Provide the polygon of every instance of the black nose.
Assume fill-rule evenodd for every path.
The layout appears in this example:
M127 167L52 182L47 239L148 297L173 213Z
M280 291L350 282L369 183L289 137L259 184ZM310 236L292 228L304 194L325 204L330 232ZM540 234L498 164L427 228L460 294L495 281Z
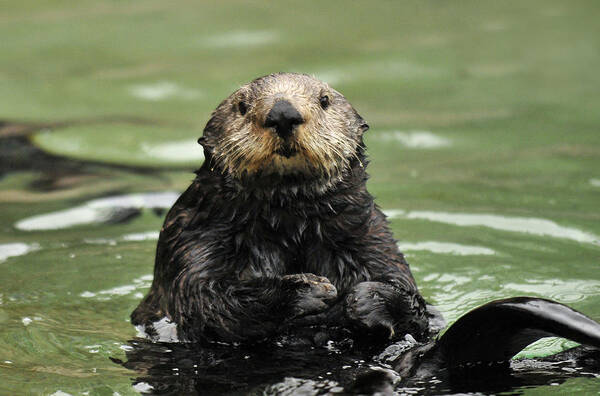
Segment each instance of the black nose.
M298 111L293 107L291 103L285 100L279 100L274 105L267 115L265 122L265 127L274 127L278 135L283 138L286 138L292 135L294 130L295 126L302 124L304 120Z

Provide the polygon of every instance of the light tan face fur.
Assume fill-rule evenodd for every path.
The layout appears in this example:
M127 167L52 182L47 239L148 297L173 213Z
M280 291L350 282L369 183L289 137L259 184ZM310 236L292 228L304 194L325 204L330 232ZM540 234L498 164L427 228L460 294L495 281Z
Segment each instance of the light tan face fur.
M351 159L356 157L357 146L362 142L361 135L368 127L344 97L325 83L306 75L289 73L281 73L262 77L243 86L220 104L214 112L205 129L202 143L210 154L211 168L217 168L239 178L244 176L277 174L281 175L298 174L330 178L340 174L348 166ZM305 122L296 126L293 135L286 139L279 136L274 129L264 126L266 117L277 100L288 100L301 115ZM276 152L286 145L296 153L288 158ZM329 105L324 109L320 101L325 95L329 100Z

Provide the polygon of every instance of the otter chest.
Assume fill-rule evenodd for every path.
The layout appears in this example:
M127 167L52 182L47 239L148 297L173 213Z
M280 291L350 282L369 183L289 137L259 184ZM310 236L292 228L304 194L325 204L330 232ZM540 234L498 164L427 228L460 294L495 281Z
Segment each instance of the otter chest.
M349 236L335 229L329 220L313 216L296 216L287 211L270 211L268 216L254 217L237 229L232 238L236 256L238 277L245 280L260 277L268 277L299 273L311 273L326 277L341 291L346 290L356 282L366 278L350 246Z

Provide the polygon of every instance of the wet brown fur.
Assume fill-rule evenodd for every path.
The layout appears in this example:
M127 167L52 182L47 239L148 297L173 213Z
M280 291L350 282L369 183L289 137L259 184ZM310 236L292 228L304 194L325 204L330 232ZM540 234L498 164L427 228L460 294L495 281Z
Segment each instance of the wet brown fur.
M251 341L290 331L300 325L323 325L344 327L361 334L385 334L385 338L399 336L409 332L418 337L427 331L426 307L403 256L398 250L385 218L366 189L366 158L362 135L369 127L344 97L323 82L303 74L279 73L259 78L241 87L217 107L207 124L200 142L204 147L206 159L192 184L168 213L158 243L153 285L149 293L132 314L132 323L150 328L153 322L165 316L177 325L179 337L189 341ZM277 100L288 100L305 121L296 127L292 138L284 139L265 126L265 118ZM296 154L288 157L276 153L284 145ZM319 102L326 94L330 105L324 109Z

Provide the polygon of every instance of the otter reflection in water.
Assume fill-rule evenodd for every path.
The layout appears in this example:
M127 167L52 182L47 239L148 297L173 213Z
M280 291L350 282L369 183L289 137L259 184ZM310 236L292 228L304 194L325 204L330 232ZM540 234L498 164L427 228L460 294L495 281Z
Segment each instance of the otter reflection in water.
M158 243L153 283L149 292L132 314L132 323L153 341L177 339L194 344L224 366L218 377L226 380L233 366L237 376L239 367L218 354L211 355L215 342L261 345L265 350L272 340L285 336L319 346L329 340L346 344L354 340L370 346L400 342L408 343L387 364L405 380L431 377L441 370L448 373L483 372L485 367L508 368L508 360L529 343L549 335L563 336L589 345L600 346L600 325L579 313L557 303L540 299L520 298L491 302L464 316L437 341L430 341L444 325L440 313L424 301L402 253L398 251L387 221L366 188L366 158L363 135L369 127L342 95L322 82L305 75L284 73L263 76L240 88L219 105L208 122L200 142L204 146L205 161L191 186L182 194L167 215ZM347 391L365 389L387 389L391 375L369 372L342 386ZM278 374L268 381L278 381L285 375L280 369L290 367L290 376L299 371L283 363L274 367ZM300 362L314 354L304 347L289 359ZM243 374L248 386L260 377L250 366ZM142 344L129 357L131 365L146 348L152 350L151 344ZM332 361L322 360L333 371L344 358L337 356ZM315 357L306 376L321 367ZM237 349L227 346L225 356L235 356ZM213 366L195 363L203 374ZM282 354L263 351L275 362ZM363 349L355 346L344 352L351 354ZM294 352L286 347L283 354ZM189 348L177 346L178 352Z
M398 341L388 346L362 345L347 341L330 341L323 345L310 344L306 342L292 342L287 338L281 341L240 346L215 344L201 345L194 343L167 343L138 339L130 341L132 349L126 352L127 361L112 360L135 371L133 382L134 388L146 394L198 395L249 394L283 395L360 394L387 393L412 394L438 394L476 392L495 393L511 391L517 388L561 383L576 376L593 377L600 375L600 350L586 347L580 347L542 359L527 359L515 361L503 366L472 366L453 370L439 366L430 366L427 376L421 368L421 376L401 376L389 365L415 346L414 340Z

